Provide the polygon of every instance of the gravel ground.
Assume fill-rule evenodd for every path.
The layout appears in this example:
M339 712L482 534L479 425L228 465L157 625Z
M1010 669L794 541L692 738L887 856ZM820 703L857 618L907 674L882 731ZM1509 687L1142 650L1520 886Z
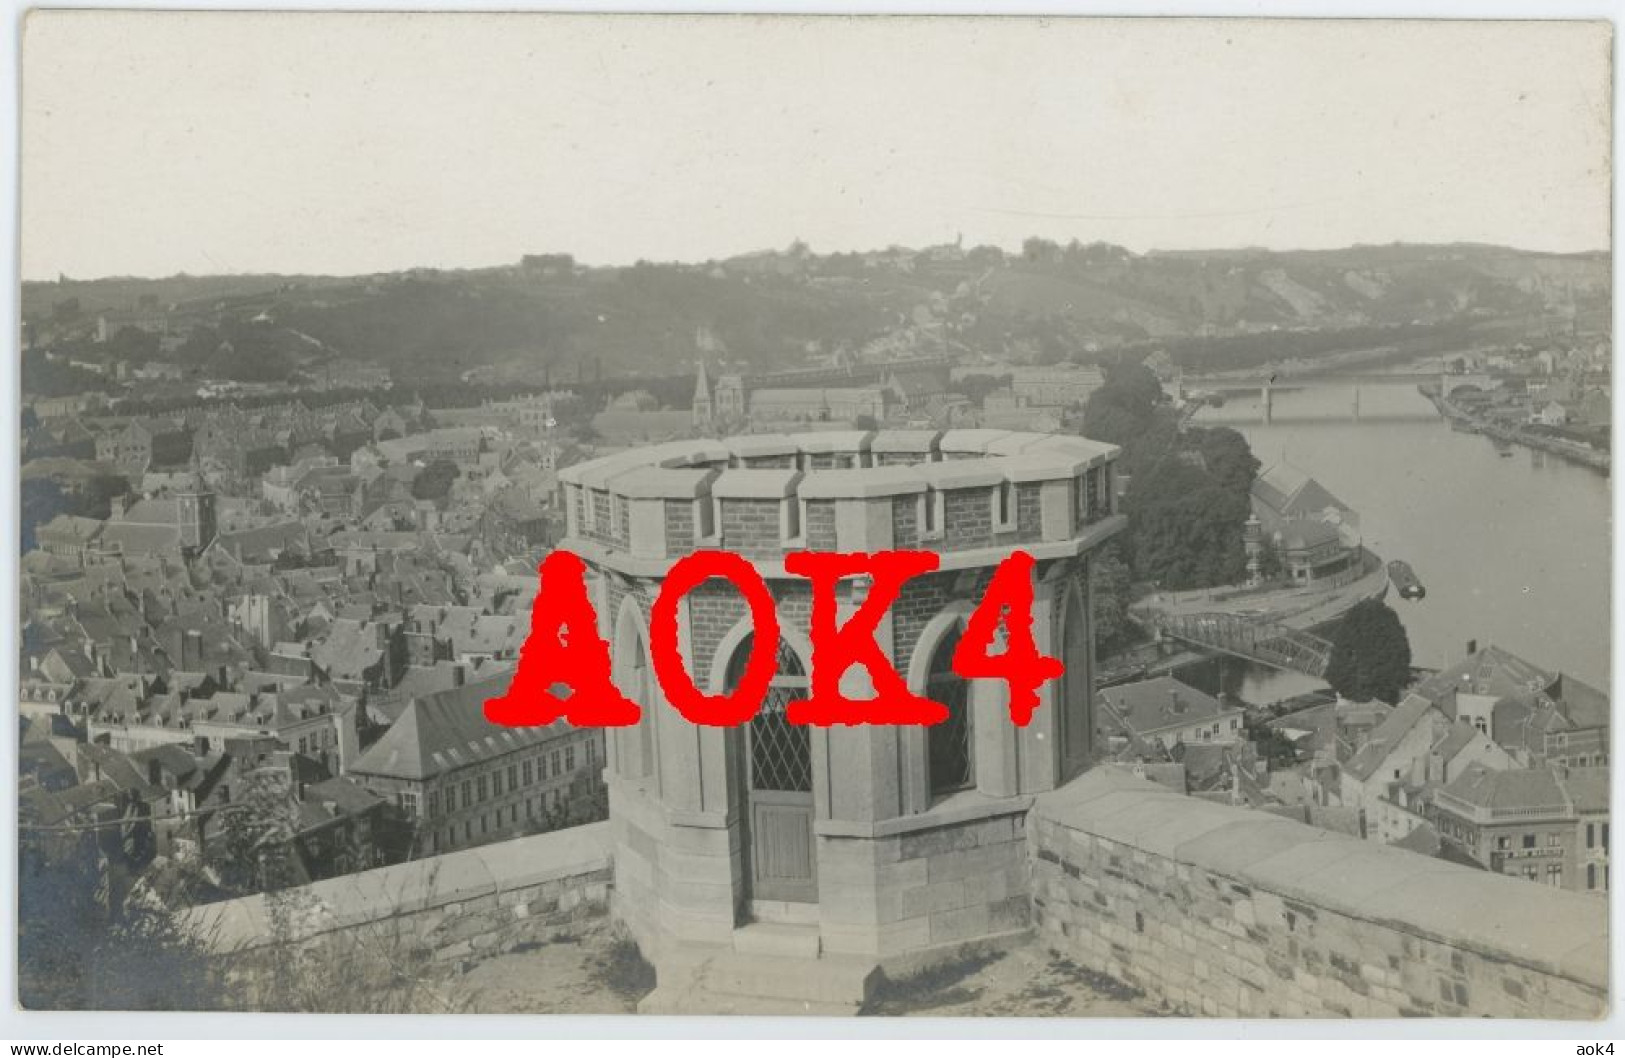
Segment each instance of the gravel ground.
M1032 943L1003 952L978 956L932 970L915 977L884 984L863 1013L882 1016L987 1017L1145 1017L1159 1014L1136 990L1112 978L1089 971Z
M901 980L884 982L862 1014L870 1016L991 1017L1142 1017L1160 1013L1135 990L1111 978L1089 971L1032 943L1002 952L978 955ZM559 936L547 944L481 961L447 983L447 989L458 996L466 1013L598 1015L635 1013L637 1001L653 987L653 971L606 921L592 924L581 936Z

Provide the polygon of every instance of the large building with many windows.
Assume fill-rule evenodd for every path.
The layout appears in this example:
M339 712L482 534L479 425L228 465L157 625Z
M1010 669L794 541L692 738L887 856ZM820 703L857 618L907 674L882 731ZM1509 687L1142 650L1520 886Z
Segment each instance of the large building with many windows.
M493 726L483 716L483 701L505 693L511 674L506 674L413 700L385 734L350 767L346 777L393 802L414 830L417 855L438 854L592 819L602 779L604 737L602 731L577 729L560 722L547 727L507 728Z
M812 433L669 443L605 457L561 471L570 534L561 546L584 558L618 687L645 707L641 724L609 732L608 768L618 913L668 982L692 952L723 946L741 952L768 945L862 965L1022 931L1031 923L1024 816L1032 794L1055 789L1087 768L1094 754L1089 564L1096 549L1122 527L1111 484L1116 448L1080 438L989 430ZM648 655L650 606L673 562L706 547L746 556L768 584L780 623L777 672L765 701L749 724L731 728L693 725L663 701ZM808 582L784 570L788 552L875 552L924 548L941 553L941 570L911 579L880 623L875 639L910 688L948 706L949 718L936 726L810 726L788 724L787 703L805 695L810 667ZM994 570L1016 548L1035 557L1034 635L1042 652L1063 659L1067 674L1042 686L1041 705L1026 728L1011 722L1003 682L961 679L950 668L955 647ZM684 596L679 608L679 638L690 673L707 694L736 688L755 638L744 600L727 581L711 579ZM863 585L847 579L837 594L843 616L861 601ZM871 687L861 667L844 675L845 693L862 698Z
M1435 792L1433 810L1441 838L1491 871L1575 891L1602 894L1610 888L1608 769L1547 767L1500 770L1473 764L1451 783Z

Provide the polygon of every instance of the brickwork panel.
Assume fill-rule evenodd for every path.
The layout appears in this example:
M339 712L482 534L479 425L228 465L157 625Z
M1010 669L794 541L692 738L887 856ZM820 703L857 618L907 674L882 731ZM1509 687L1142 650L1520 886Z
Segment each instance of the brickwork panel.
M993 542L991 489L953 489L944 491L944 535L942 543L943 550L958 550L990 546Z
M741 499L728 498L721 501L721 523L723 544L725 548L748 557L764 557L782 554L784 550L781 505L779 500Z
M665 545L667 554L674 557L686 554L694 550L696 544L694 518L694 503L686 500L665 500L664 504L665 522Z
M919 499L915 496L909 495L892 498L893 546L900 549L911 549L919 547L920 543L918 520Z
M807 549L815 551L832 551L836 549L836 506L834 500L809 500L806 505L806 523L804 527L806 535Z

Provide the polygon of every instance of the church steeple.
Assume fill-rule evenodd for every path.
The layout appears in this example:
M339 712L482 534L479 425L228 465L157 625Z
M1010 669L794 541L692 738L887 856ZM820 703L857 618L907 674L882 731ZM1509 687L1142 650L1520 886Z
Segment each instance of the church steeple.
M709 424L714 416L714 404L711 386L703 359L697 362L696 386L692 406L693 421L696 426Z

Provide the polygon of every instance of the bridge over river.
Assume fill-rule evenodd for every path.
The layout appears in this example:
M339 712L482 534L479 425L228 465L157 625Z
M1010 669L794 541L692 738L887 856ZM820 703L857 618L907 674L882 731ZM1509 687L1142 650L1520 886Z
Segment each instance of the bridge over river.
M1224 613L1158 614L1152 621L1154 627L1164 635L1198 647L1217 651L1275 667L1299 672L1323 680L1331 652L1331 643L1318 635L1279 622Z
M1244 658L1278 669L1295 671L1321 680L1332 649L1329 641L1315 632L1339 621L1347 611L1363 600L1385 597L1390 586L1385 564L1380 557L1361 548L1356 566L1311 585L1290 585L1273 588L1216 588L1177 593L1153 593L1132 604L1131 613L1144 627L1157 631L1163 641L1177 641L1197 652L1216 652Z

